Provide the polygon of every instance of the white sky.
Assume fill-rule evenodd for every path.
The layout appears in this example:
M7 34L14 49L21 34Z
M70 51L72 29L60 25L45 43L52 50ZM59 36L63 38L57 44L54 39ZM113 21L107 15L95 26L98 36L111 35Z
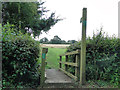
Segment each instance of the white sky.
M65 18L65 19L59 22L54 26L50 29L50 30L46 35L45 33L41 34L39 39L46 37L50 40L51 39L56 35L57 35L63 40L80 40L81 38L82 24L80 24L80 19L82 16L82 11L83 7L86 7L87 9L87 36L92 36L93 34L93 30L96 34L98 29L99 30L102 25L103 27L103 31L107 33L110 36L114 34L117 36L118 36L118 3L120 0L46 0L46 2L44 5L49 10L56 13L56 16L59 16L61 18Z

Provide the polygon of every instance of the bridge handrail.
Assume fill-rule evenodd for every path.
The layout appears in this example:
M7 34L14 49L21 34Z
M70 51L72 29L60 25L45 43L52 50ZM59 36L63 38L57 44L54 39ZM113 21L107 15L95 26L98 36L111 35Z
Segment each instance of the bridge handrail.
M64 54L60 55L59 54L60 59L59 64L59 70L63 71L63 72L72 78L76 81L80 80L79 79L80 67L80 50L75 50L77 51L68 52ZM69 72L68 71L68 66L74 66L75 68L75 75L74 75ZM74 63L72 62L68 62L68 56L71 55L75 55L75 62ZM62 56L65 56L66 57L64 63L62 60ZM62 64L65 64L65 69L62 68Z
M80 50L75 50L77 51L68 52L64 54L58 56L60 56L71 55L76 54L80 54Z

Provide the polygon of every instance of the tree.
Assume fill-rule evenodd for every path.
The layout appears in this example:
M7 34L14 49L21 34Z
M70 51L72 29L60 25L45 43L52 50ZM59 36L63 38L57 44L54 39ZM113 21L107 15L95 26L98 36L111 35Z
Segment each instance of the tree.
M3 5L2 11L3 15L2 13L3 20L3 24L6 24L8 21L10 24L14 24L16 26L17 30L21 30L23 32L21 33L26 33L30 31L31 30L34 36L35 38L35 36L39 36L41 34L41 30L42 31L46 32L50 30L51 26L54 26L57 22L61 20L62 19L58 19L58 16L56 19L55 14L56 13L50 13L52 14L48 17L47 18L46 13L50 10L46 10L46 7L43 7L44 2L25 2L27 3L19 2L4 2Z
M40 43L46 43L50 41L45 37L41 39L40 38Z
M54 38L50 40L50 43L55 44L61 44L61 40L57 35L55 36L54 37Z
M68 43L73 44L71 43L76 43L78 41L74 40L68 40Z
M65 40L61 40L61 44L66 44L66 41Z

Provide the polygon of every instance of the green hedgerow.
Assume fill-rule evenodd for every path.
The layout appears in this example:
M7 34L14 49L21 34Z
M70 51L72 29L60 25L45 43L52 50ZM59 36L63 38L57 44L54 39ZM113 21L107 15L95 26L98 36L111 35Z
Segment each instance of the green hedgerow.
M105 33L102 32L102 29L96 36L94 33L92 38L90 38L90 37L86 39L86 79L89 80L101 80L110 81L116 85L120 84L120 73L119 75L120 71L120 39L118 38L105 36ZM74 51L78 49L81 49L81 40L80 42L73 44L69 47L67 48L67 52ZM74 72L73 70L72 72Z
M33 87L38 85L39 83L39 75L38 73L35 65L39 57L40 53L40 45L28 35L26 34L22 34L21 32L17 32L13 27L15 26L9 24L4 25L2 29L2 39L3 37L2 46L2 53L3 57L2 62L2 73L3 83L3 87L12 87L29 86L33 86Z

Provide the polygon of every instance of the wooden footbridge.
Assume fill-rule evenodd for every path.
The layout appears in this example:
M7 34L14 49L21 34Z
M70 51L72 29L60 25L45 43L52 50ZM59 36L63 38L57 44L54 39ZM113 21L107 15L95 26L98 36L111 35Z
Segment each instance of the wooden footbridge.
M41 73L40 86L44 86L46 84L57 84L57 83L61 84L59 83L64 84L70 84L76 82L78 82L80 85L85 84L85 75L86 77L85 73L86 57L86 23L87 17L86 19L87 15L87 8L83 8L83 15L81 19L82 25L82 33L81 46L81 50L71 51L73 52L68 52L64 54L59 56L59 68L58 70L54 69L46 69L45 71L45 65L46 55L48 51L48 49L47 48L43 48L42 51L42 61L41 70L40 68ZM76 68L74 69L74 73L69 72L69 68L72 67ZM75 61L73 62L69 62L69 57L71 56L74 55L74 57L72 61ZM66 59L64 60L63 61L63 56Z
M52 85L56 84L60 85L64 86L62 85L68 85L66 86L74 84L74 82L79 82L80 78L80 50L76 50L76 51L69 52L59 56L60 57L59 60L59 69L46 69L45 72L45 77L44 75L41 79L43 79L44 81L43 83L42 80L41 80L41 84L43 87L43 85L45 86L49 84L49 86ZM70 68L68 67L75 67L75 72L74 74L70 73L68 69ZM72 55L76 56L74 58L74 62L68 62L69 60L69 56L70 56ZM46 50L47 52L47 49L45 48L43 48L44 52ZM64 58L66 59L62 59L62 57ZM42 73L44 71L43 69Z
M76 51L71 52L61 55L60 54L59 68L58 70L52 69L47 69L46 72L46 78L47 78L45 82L48 83L72 83L72 80L78 81L79 79L79 73L80 75L79 70L80 72L79 68L80 64L79 66L80 62L79 64L80 59L79 61L80 53L80 51L78 50ZM70 56L71 55L75 55L75 62L74 63L72 62L68 62L68 56ZM76 67L75 68L75 75L74 75L68 71L68 70L70 66ZM65 56L65 61L62 61L62 57Z

